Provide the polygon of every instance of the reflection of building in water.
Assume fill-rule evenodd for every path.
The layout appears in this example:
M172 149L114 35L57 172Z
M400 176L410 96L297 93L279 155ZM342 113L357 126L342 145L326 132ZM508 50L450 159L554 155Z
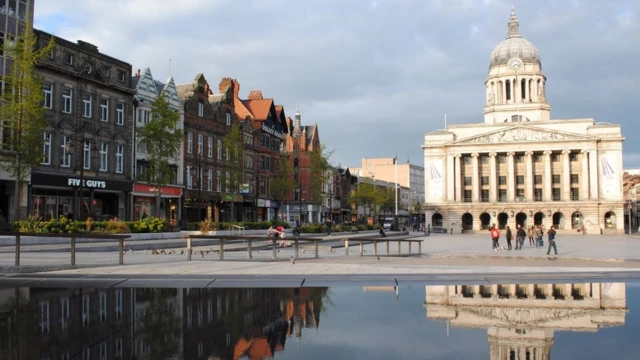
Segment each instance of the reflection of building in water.
M501 360L548 360L554 340L554 330L596 332L600 327L619 326L624 325L626 310L626 288L624 283L581 283L579 284L531 284L448 286L426 286L426 306L427 318L445 321L453 327L487 328L490 348L490 359Z
M287 337L295 336L298 342L302 336L302 328L317 327L323 298L327 288L277 289L222 289L208 288L206 289L183 289L183 298L184 358L231 359L260 359L273 357L275 353L284 350Z
M131 289L75 289L14 288L0 290L0 360L7 354L9 359L69 359L73 358L84 359L114 359L128 357L131 352L130 346L131 296Z

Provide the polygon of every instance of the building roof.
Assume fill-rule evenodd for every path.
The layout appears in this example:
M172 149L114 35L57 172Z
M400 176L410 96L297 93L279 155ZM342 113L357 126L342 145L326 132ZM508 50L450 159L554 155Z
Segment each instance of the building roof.
M521 36L519 29L519 22L516 16L514 8L512 7L510 19L508 23L508 31L507 38L495 47L490 56L490 68L499 65L506 65L512 58L519 58L525 63L535 63L541 66L541 61L539 53L537 49L532 43Z

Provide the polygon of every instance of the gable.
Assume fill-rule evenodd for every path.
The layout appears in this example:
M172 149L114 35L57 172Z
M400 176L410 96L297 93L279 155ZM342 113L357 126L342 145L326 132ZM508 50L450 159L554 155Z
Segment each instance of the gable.
M157 91L154 79L153 78L150 69L147 67L137 83L136 87L136 91L139 96L147 97L145 98L149 99L154 99L157 95Z
M164 87L162 91L162 93L167 99L172 106L179 107L179 103L178 94L175 84L174 79L170 77Z
M505 128L479 135L477 135L452 142L453 145L470 144L505 143L514 142L536 142L559 141L586 141L597 140L593 137L572 133L527 126L520 125L512 127Z

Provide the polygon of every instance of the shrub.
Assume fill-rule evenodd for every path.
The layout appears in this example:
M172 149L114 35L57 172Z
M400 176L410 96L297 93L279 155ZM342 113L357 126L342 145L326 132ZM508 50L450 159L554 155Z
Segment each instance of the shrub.
M299 231L302 233L319 233L323 232L323 227L319 225L302 225L299 227Z
M107 222L103 232L116 234L129 233L130 231L129 226L124 222L120 220L117 218L113 218Z
M86 231L90 231L92 230L92 226L94 222L92 217L88 217L85 222L85 225Z
M12 230L21 232L34 233L38 232L42 232L43 226L43 222L41 217L35 216L30 216L26 218L28 219L16 221L12 223Z
M204 234L205 233L212 231L215 231L216 229L215 225L211 219L206 219L202 221L201 221L199 225L199 231Z
M171 231L171 227L170 223L166 219L155 217L148 217L135 222L128 222L124 223L128 226L132 233L152 233L167 232Z

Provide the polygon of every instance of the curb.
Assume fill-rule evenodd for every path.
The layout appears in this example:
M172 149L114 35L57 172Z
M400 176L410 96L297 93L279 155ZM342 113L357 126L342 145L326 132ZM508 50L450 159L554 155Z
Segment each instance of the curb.
M569 260L591 262L612 262L623 263L640 262L640 259L614 258L597 258L579 257L547 256L524 256L502 255L477 255L467 254L431 255L427 254L423 254L430 258L437 259L479 259L502 260L547 260L551 261L560 260Z

